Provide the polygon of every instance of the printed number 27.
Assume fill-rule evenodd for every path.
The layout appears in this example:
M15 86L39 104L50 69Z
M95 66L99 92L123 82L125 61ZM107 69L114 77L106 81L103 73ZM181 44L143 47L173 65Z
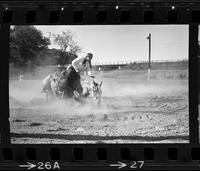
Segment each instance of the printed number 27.
M137 167L142 168L143 164L144 166L144 161L132 161L131 164L130 168L134 168L132 169L137 168L139 168ZM139 166L137 166L138 163Z

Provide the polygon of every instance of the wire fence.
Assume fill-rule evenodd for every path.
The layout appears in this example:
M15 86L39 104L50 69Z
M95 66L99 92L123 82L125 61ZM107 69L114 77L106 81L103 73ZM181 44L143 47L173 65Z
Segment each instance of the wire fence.
M143 60L137 61L131 60L133 61L120 61L104 62L95 62L91 63L95 66L98 65L126 65L134 63L146 63L150 62L147 60ZM172 59L168 60L151 60L151 63L157 63L164 62L162 63L167 62L181 62L188 61L188 59Z

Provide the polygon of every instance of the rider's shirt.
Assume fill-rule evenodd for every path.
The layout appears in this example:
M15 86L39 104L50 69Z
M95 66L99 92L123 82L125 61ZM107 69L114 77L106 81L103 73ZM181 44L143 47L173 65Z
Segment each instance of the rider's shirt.
M72 61L72 65L76 71L77 72L84 72L84 76L88 76L86 75L91 76L92 75L90 66L89 61L86 61L84 65L84 63L85 57L79 57L81 58L77 58Z

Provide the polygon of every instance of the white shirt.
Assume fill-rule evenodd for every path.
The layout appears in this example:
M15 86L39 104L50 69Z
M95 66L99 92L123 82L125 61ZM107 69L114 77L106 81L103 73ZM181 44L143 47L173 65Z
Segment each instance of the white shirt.
M87 60L84 66L83 62L85 59L85 57L79 57L81 58L77 58L72 61L72 65L76 71L77 72L84 72L85 77L86 75L91 76L92 76L90 65L88 61Z

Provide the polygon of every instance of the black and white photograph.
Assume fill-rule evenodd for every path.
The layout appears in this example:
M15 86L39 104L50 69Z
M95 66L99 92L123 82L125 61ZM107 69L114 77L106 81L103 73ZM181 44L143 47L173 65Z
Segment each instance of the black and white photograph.
M189 74L188 70L189 58L189 25L183 25L63 25L11 25L10 30L9 73L9 103L11 143L14 144L115 144L180 143L189 143Z

